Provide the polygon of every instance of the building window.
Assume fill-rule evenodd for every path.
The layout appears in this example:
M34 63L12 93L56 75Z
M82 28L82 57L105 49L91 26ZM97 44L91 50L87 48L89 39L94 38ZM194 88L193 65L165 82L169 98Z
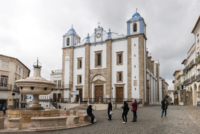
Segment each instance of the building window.
M137 32L137 24L135 22L133 25L133 32Z
M21 76L21 68L19 68L19 73Z
M61 87L61 80L58 80L58 87Z
M137 86L137 80L134 80L134 86Z
M0 86L7 87L8 80L8 76L2 75L1 74L0 85Z
M77 84L82 84L82 75L78 75L77 78Z
M18 68L17 64L16 67L16 73L18 69Z
M54 83L56 83L56 88L58 85L57 84L57 80L54 80Z
M66 43L67 41L67 46L69 46L70 42L70 38L68 36Z
M124 72L120 71L118 72L117 73L117 83L122 82L123 82L123 73Z
M77 69L82 69L82 57L80 58L78 58L77 61Z
M96 51L95 54L95 67L102 67L102 51Z
M199 34L197 34L197 43L199 43Z
M123 52L118 52L116 53L117 55L117 65L123 65Z
M9 67L9 63L4 61L2 63L2 68L8 68Z

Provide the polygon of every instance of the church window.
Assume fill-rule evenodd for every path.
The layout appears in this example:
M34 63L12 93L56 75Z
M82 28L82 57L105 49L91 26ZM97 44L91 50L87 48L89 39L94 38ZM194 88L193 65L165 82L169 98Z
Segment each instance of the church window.
M123 82L123 73L124 72L121 71L117 72L117 83Z
M137 24L135 22L133 25L133 32L137 32Z
M117 54L117 60L116 58L117 62L117 65L123 65L123 51L115 53Z
M70 38L68 36L67 41L67 46L69 46L70 42Z
M77 84L82 84L82 75L78 75L77 78Z
M134 86L137 86L137 80L134 80Z
M77 59L77 69L82 69L82 57L81 57Z
M95 54L95 67L102 67L102 51L96 51Z

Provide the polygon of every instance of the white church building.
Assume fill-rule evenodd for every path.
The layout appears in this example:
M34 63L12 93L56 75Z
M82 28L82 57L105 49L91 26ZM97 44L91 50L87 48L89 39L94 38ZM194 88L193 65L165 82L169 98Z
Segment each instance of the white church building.
M159 104L163 98L162 93L163 89L162 82L159 82L160 78L160 66L159 61L154 61L151 55L147 49L147 44L146 25L144 20L137 11L131 19L126 22L127 28L127 35L122 35L112 32L109 28L108 32L102 27L98 26L98 27L94 29L94 33L89 35L81 41L81 39L78 34L73 27L65 34L63 35L62 58L62 83L63 89L61 94L61 98L92 98L97 101L103 98L116 98L116 100L141 99L144 105ZM79 90L79 95L71 95L72 90Z

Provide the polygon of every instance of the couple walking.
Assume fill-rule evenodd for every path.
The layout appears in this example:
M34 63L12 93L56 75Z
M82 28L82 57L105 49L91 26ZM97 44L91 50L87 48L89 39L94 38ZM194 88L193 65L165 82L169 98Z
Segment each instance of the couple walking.
M122 108L122 114L123 124L127 123L127 116L129 109L128 105L126 101L124 101L124 106ZM132 105L132 109L131 110L133 113L133 121L131 122L137 122L137 113L136 115L137 109L137 101L135 100L133 100Z

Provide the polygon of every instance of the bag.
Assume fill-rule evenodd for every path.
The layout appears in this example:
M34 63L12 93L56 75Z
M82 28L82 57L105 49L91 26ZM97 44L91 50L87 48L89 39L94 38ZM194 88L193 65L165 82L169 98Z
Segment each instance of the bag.
M109 111L111 112L108 114L112 115L113 113L113 111Z

